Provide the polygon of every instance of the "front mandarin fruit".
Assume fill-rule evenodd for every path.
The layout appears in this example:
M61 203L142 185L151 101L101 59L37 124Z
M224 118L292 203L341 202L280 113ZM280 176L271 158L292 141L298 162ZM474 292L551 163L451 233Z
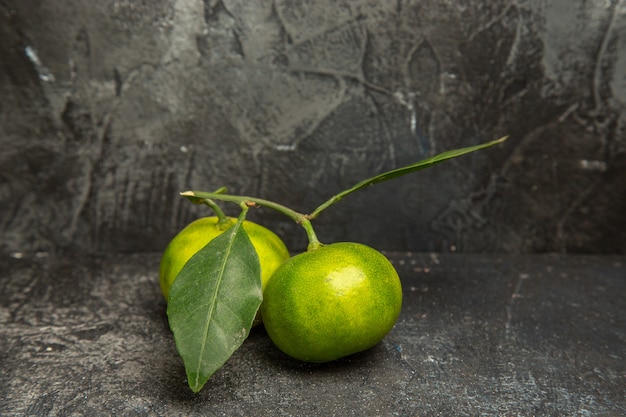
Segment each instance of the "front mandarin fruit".
M391 330L400 313L402 301L402 289L398 274L386 257L379 252L365 245L345 242L326 245L295 256L284 263L276 270L264 291L264 300L261 306L262 317L266 330L275 345L285 353L297 359L310 362L326 362L341 358L373 347Z

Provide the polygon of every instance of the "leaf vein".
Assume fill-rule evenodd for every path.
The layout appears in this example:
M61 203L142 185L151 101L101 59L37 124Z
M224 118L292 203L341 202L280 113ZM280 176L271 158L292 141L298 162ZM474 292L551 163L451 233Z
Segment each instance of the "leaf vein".
M203 333L202 342L198 353L198 357L195 382L197 387L199 383L200 375L200 370L202 363L202 357L206 348L206 343L213 314L215 310L216 302L220 287L226 268L227 261L232 250L237 230L241 226L241 222L237 222L227 233L230 233L228 243L221 262L216 282L207 313Z

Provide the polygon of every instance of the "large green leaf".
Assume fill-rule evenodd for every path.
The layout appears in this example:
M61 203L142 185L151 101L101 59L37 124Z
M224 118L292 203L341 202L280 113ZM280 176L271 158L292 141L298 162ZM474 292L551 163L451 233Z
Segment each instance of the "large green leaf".
M190 388L195 392L199 391L214 372L218 370L241 345L248 335L254 318L262 300L259 258L242 226L245 210L236 224L210 242L186 263L171 287L167 311L170 327L173 333L177 349L183 360Z

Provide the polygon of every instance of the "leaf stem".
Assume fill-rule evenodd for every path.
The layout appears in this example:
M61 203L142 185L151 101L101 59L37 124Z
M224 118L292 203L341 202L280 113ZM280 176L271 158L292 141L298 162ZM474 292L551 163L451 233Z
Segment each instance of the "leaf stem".
M241 203L239 204L242 210L239 216L238 217L238 222L242 222L244 221L246 216L249 209L249 207L248 205L244 203Z

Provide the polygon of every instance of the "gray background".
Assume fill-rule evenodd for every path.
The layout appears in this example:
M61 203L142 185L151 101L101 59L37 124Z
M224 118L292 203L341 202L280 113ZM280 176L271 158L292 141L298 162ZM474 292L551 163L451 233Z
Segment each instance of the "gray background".
M315 223L321 241L352 240L388 250L479 252L565 252L626 253L626 2L622 0L585 2L567 0L493 1L264 1L156 0L152 1L0 0L0 251L159 251L184 224L209 212L177 195L186 189L211 190L227 185L230 192L269 198L307 213L335 193L366 177L456 147L473 145L508 134L512 137L503 145L352 195L324 213ZM250 216L281 234L292 251L305 247L305 234L287 218L262 208Z

